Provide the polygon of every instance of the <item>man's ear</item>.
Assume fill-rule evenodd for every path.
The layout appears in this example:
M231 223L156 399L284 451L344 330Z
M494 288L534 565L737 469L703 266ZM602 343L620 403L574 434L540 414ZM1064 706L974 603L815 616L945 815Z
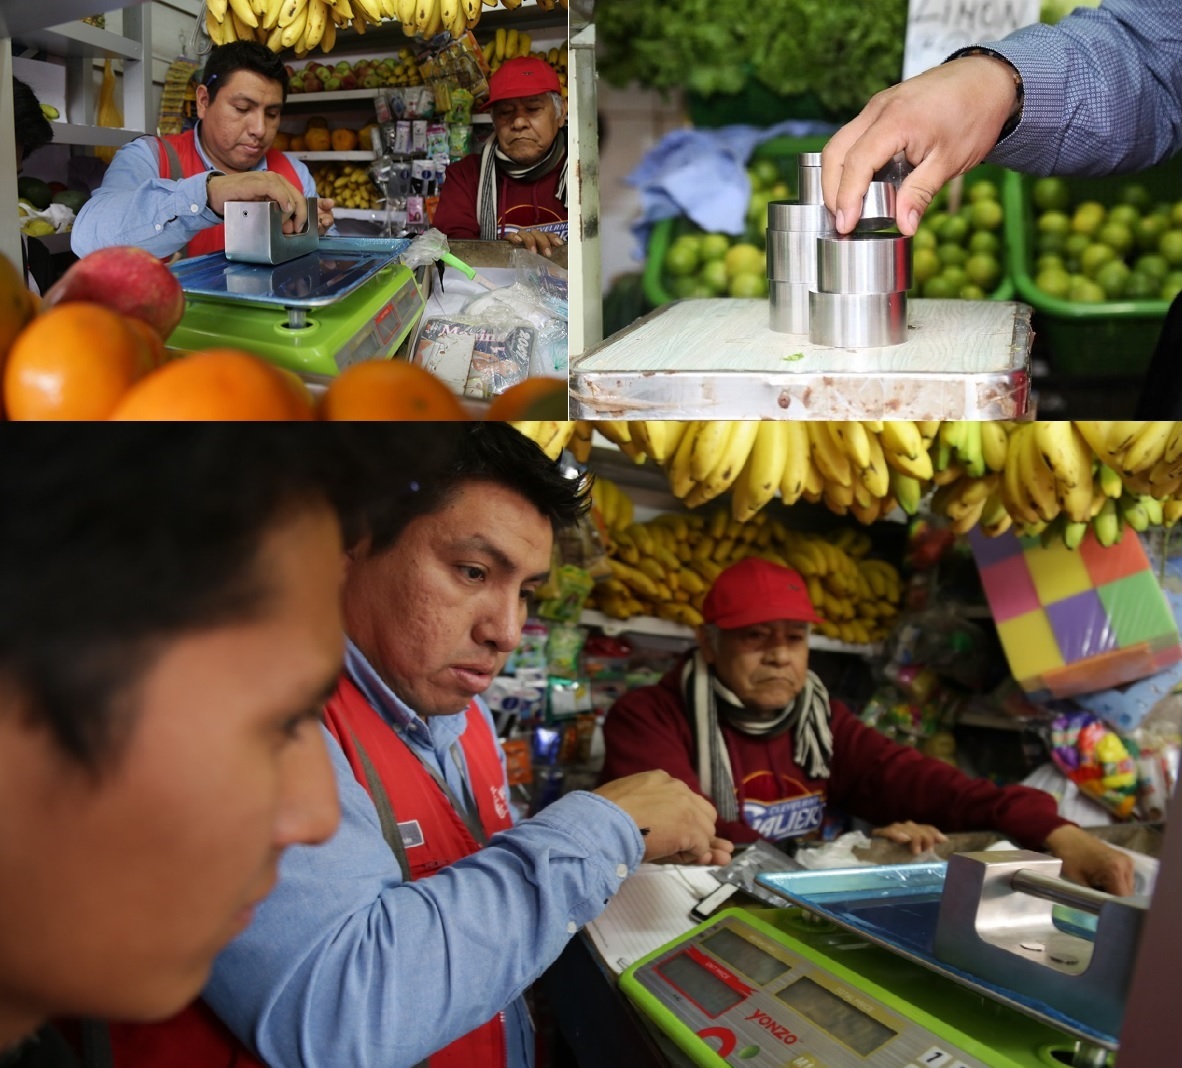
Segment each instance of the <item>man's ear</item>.
M209 106L210 102L210 97L208 87L203 84L198 84L195 91L195 97L196 101L198 118L203 118L205 113Z
M343 550L344 564L344 575L347 580L353 569L368 557L371 543L371 537L367 535Z

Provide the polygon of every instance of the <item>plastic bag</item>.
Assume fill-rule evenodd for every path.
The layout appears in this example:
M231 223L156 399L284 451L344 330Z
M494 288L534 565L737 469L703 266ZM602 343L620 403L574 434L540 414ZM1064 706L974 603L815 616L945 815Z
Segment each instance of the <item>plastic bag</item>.
M795 858L802 867L810 869L826 869L871 866L871 862L860 859L854 852L855 849L868 849L871 845L870 839L861 831L853 831L842 835L831 842L798 850Z
M104 68L96 112L96 125L101 127L123 129L124 120L122 112L115 102L115 78L110 58L104 59ZM117 150L115 146L99 146L94 149L95 155L108 164L112 161Z
M528 376L566 377L568 354L568 289L567 272L542 256L516 248L511 255L511 264L515 272L515 284L474 297L463 309L465 318L481 321L505 322L511 320L532 327L536 335Z

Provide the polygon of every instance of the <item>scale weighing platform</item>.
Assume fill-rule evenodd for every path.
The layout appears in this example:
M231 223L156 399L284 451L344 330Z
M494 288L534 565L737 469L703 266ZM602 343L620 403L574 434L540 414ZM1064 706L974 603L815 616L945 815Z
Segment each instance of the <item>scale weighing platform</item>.
M191 351L220 346L242 347L304 377L332 378L347 367L362 360L389 358L416 325L426 302L412 271L396 261L411 243L409 239L367 238L321 238L315 250L277 264L233 261L220 252L183 260L171 267L185 292L186 313L167 343L172 347Z
M1144 898L1120 899L1056 879L1059 862L1035 853L956 854L950 881L944 863L760 874L755 881L796 905L774 910L727 910L632 965L620 978L620 987L696 1064L786 1068L1064 1068L1068 1065L1110 1065L1140 923L1149 908ZM1099 914L1095 933L1051 928L1052 899ZM1071 966L1027 963L1030 976L1014 965L1010 946L993 945L998 931L1028 957L1054 947ZM935 957L932 944L952 938L954 951L941 944L941 957L955 956L956 965ZM1064 947L1094 944L1095 953L1067 953ZM1084 1017L1080 1006L1094 997L1095 1013ZM1073 982L1082 989L1064 997L1059 987ZM1002 884L1020 898L1006 906ZM1043 1001L1036 994L1068 1001L1068 1007ZM1124 966L1103 958L1114 951Z

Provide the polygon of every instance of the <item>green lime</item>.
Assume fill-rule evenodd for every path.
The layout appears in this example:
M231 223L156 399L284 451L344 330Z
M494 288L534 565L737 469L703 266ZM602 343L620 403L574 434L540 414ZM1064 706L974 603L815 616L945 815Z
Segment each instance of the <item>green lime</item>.
M1139 249L1145 251L1156 250L1161 237L1169 228L1169 220L1167 215L1154 213L1142 217L1136 225L1134 231L1136 244Z
M1094 280L1100 267L1116 259L1116 253L1110 246L1096 242L1085 248L1080 256L1080 266L1083 274Z
M1126 203L1118 203L1108 208L1107 219L1109 223L1116 222L1134 229L1141 217L1141 212L1135 207Z
M1035 279L1036 287L1050 296L1062 299L1067 299L1071 283L1071 276L1063 269L1047 268L1039 272Z
M1149 192L1145 186L1138 183L1129 183L1122 186L1118 194L1119 203L1129 205L1142 212L1150 208L1151 200Z
M926 249L935 249L938 243L938 238L934 229L925 223L921 223L915 234L912 236L912 247L913 251L923 248Z
M1061 254L1065 251L1069 236L1063 233L1053 232L1051 233L1039 233L1036 239L1036 249L1039 254L1051 253L1056 254Z
M1134 231L1130 226L1113 220L1110 216L1108 221L1097 230L1096 239L1112 248L1122 257L1132 250L1135 238Z
M969 281L968 275L962 266L945 266L941 272L940 276L949 286L954 297Z
M766 277L766 256L765 252L749 243L740 243L730 247L726 252L722 261L725 265L729 278L742 273L757 273Z
M1158 250L1167 261L1171 267L1182 266L1182 229L1170 229L1159 239Z
M691 274L696 270L700 262L699 239L692 235L684 235L675 240L666 253L664 261L664 267L667 273L676 276L683 276Z
M779 168L775 161L768 159L762 159L752 162L748 168L748 174L754 187L768 188L775 184L780 178Z
M731 278L728 288L729 296L737 298L760 298L768 296L768 283L766 273L740 272Z
M1071 219L1072 232L1094 236L1104 222L1106 217L1106 210L1102 204L1093 201L1084 203L1078 206Z
M940 210L930 211L924 216L924 220L933 233L937 238L941 238L945 226L951 217L946 211Z
M997 287L1001 277L1001 268L999 262L994 256L987 253L975 253L969 257L965 263L964 268L970 282L980 287L986 292L991 292Z
M1065 212L1070 204L1070 193L1068 185L1064 179L1056 177L1044 177L1035 180L1031 189L1031 193L1034 204L1041 211L1054 211Z
M1164 279L1158 279L1134 270L1128 280L1124 295L1125 299L1132 300L1158 300Z
M962 245L945 241L938 246L937 254L942 266L959 266L964 264L968 257L968 252Z
M1089 235L1073 233L1066 237L1063 250L1066 256L1080 257L1085 249L1093 243Z
M913 248L912 259L912 274L914 284L921 286L940 272L941 263L936 251L931 248Z
M1160 299L1170 302L1174 300L1182 290L1182 271L1172 271L1163 282L1160 294Z
M924 298L937 299L947 299L955 297L959 289L950 284L942 275L938 275L923 284L922 291Z
M1071 229L1071 218L1065 212L1058 210L1049 210L1039 216L1037 222L1037 228L1041 235L1050 233L1067 234Z
M1172 227L1182 228L1182 199L1172 204L1169 215L1170 221Z
M718 296L727 292L728 284L728 273L724 261L719 259L706 262L701 268L698 274L698 281L707 288L711 295Z
M668 284L668 290L675 299L684 299L694 296L696 291L702 284L694 275L683 275L670 278Z
M1094 281L1081 275L1072 276L1068 296L1069 300L1079 303L1102 303L1106 299L1103 289Z
M949 216L939 233L941 243L952 243L963 244L967 239L970 228L969 220L961 216Z
M969 201L973 203L984 200L996 200L1000 197L997 185L989 180L978 180L968 186L967 195Z
M1094 279L1104 292L1107 300L1119 300L1125 296L1132 271L1123 260L1116 259L1104 264L1096 271Z
M1046 270L1062 270L1064 267L1064 261L1061 255L1050 253L1039 255L1034 266L1036 274Z
M1170 269L1170 265L1164 256L1159 253L1147 252L1138 257L1133 265L1135 273L1145 276L1159 283L1164 280Z
M973 203L970 208L970 216L973 229L980 230L993 231L1001 226L1004 215L1000 202L993 200L981 200Z
M972 253L986 253L997 256L1000 250L1000 239L996 233L985 230L981 230L972 234L968 242L968 250Z
M727 234L712 232L704 234L700 239L699 248L700 259L703 263L724 257L730 246L730 239Z
M960 299L973 300L984 300L986 297L986 291L979 286L970 282L962 286L958 294Z

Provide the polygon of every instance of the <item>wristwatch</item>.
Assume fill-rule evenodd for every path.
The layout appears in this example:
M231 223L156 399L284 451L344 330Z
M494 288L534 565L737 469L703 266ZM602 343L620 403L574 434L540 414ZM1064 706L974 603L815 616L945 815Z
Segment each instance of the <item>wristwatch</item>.
M220 218L223 218L222 214L216 211L209 202L209 182L216 177L225 176L224 172L212 168L206 175L206 190L207 206L209 206L211 211Z
M949 62L967 56L984 55L1001 61L1009 68L1014 82L1015 90L1015 103L1009 117L997 137L999 142L1011 133L1021 120L1024 106L1024 84L1021 74L1009 59L995 50L980 46L972 46L955 51L945 62Z

